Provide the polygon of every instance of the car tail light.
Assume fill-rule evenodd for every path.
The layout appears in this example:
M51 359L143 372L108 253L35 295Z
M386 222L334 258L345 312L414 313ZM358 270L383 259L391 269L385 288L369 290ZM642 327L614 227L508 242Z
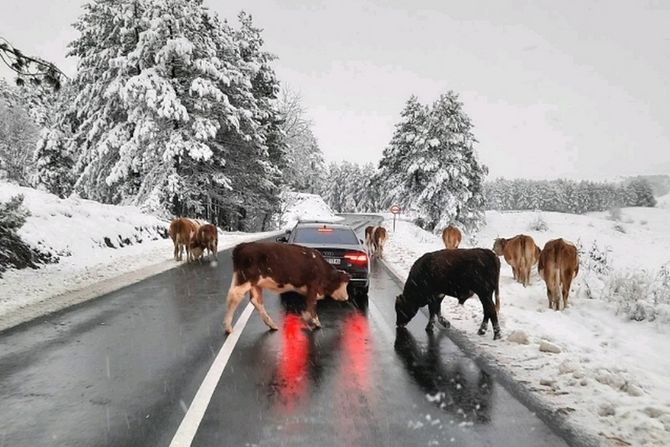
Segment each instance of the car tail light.
M329 233L333 231L333 229L331 228L327 228L323 227L325 228L320 228L316 231L323 233Z
M359 252L352 252L345 254L344 257L350 264L357 265L367 265L368 259L367 255L365 253Z

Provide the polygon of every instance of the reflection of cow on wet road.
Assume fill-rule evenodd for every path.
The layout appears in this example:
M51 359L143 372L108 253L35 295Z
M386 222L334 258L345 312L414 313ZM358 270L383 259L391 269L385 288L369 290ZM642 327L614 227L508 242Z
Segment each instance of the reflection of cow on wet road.
M421 388L431 402L443 411L456 414L464 421L478 423L485 423L490 421L490 415L493 381L489 374L477 368L469 368L466 362L470 361L457 355L452 359L443 359L441 355L440 341L441 337L432 333L428 333L428 344L426 348L421 347L406 328L397 328L394 349L410 375Z

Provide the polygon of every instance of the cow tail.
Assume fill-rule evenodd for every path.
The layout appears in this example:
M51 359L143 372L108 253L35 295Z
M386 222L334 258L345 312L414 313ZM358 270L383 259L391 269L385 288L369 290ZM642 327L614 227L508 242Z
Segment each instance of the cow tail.
M526 256L527 250L527 241L525 237L521 237L520 242L521 255L519 258L519 272L522 277L522 283L524 287L526 286L527 278L526 279L527 267L527 260Z
M554 266L555 281L554 294L554 299L556 300L558 309L559 311L562 296L561 285L561 270L558 263L555 263Z

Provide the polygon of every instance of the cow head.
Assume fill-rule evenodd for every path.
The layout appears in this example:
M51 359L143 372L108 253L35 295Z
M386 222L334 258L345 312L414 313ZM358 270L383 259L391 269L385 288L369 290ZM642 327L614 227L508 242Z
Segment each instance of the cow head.
M502 238L495 238L492 250L494 251L497 256L502 256L506 240Z
M349 282L351 278L350 275L343 271L333 269L329 274L328 283L326 289L327 295L331 296L334 300L339 301L344 301L348 300L348 296L347 287Z
M400 327L404 327L415 316L419 309L419 306L409 300L402 294L401 294L396 297L395 307L397 319L396 320L396 326Z

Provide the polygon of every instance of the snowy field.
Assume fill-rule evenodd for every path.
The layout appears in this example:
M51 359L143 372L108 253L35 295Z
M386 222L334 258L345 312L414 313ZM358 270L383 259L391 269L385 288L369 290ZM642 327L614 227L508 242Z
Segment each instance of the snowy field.
M566 415L577 429L601 440L603 445L670 445L670 345L666 342L670 334L670 321L668 309L669 283L659 284L656 272L670 261L670 232L666 229L670 218L670 209L625 208L614 221L609 213L596 213L586 216L551 213L540 213L547 230L538 231L538 214L534 212L503 213L487 212L487 224L477 236L475 245L490 248L495 237L510 237L520 233L530 234L541 248L548 239L562 237L580 243L584 252L580 256L581 270L573 285L570 304L566 311L549 311L544 284L534 268L530 286L526 288L513 281L511 269L501 257L501 324L504 340L493 342L491 332L481 338L476 332L482 318L481 304L475 297L460 307L455 299L444 298L442 311L453 327L474 343L488 359L507 371L556 411ZM414 261L423 253L443 248L440 238L406 221L399 221L386 246L385 261L404 279ZM641 322L630 319L636 315L624 301L634 301L640 297L626 295L616 281L631 282L631 278L645 278L630 293L665 293L660 298L642 297L641 302L652 307ZM541 352L540 345L544 340L559 348L559 353ZM594 261L588 252L595 242L596 254L605 255L606 261ZM390 229L393 223L387 218L384 225Z
M179 265L172 257L173 243L167 236L167 222L143 213L136 207L104 205L94 201L75 198L61 199L51 194L2 182L0 186L0 202L18 194L24 194L24 205L32 213L18 233L30 245L58 256L60 262L42 266L38 269L7 270L0 279L0 330L49 312L86 300ZM277 233L219 233L219 250L225 249L246 240L268 237Z
M659 208L670 209L670 193L665 195L657 198L657 207Z

